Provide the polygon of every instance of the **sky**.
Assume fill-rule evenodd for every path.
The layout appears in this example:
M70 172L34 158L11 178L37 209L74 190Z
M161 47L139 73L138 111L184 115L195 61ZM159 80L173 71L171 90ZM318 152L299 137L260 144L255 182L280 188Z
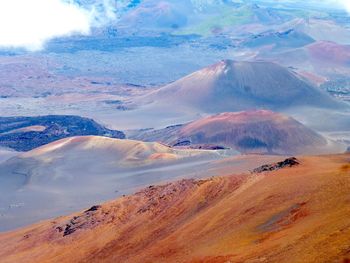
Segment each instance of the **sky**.
M72 34L88 35L93 27L99 27L111 20L116 19L115 15L117 7L115 3L124 3L128 0L80 0L90 4L86 6L80 6L72 0L0 0L0 47L11 48L23 48L31 51L35 51L43 49L46 42L53 38L74 35ZM350 13L350 0L318 0L331 5L336 5L345 9Z

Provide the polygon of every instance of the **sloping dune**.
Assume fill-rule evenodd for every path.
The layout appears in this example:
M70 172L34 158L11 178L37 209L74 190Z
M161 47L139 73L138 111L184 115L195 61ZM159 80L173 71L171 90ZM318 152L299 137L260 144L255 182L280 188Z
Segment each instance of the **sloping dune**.
M189 156L185 151L177 151L159 143L147 143L138 141L114 139L105 137L89 136L81 136L79 137L73 137L57 141L23 154L19 157L28 158L50 159L55 158L67 153L71 155L76 155L81 157L86 154L93 154L97 158L101 157L96 152L104 152L105 156L104 157L110 156L121 165L126 164L129 162L139 161L140 163L144 163L153 159L151 155L158 153L169 154L163 156L172 156L178 158Z
M11 158L12 157L17 155L19 153L17 152L16 152L10 149L0 147L0 163L6 160Z
M1 194L0 205L0 231L11 229L44 219L78 210L89 205L134 192L135 190L148 185L173 180L187 176L194 176L199 171L207 169L211 163L226 158L220 152L183 149L173 149L159 143L146 143L138 141L122 140L103 137L87 136L63 139L16 156L0 164L0 190Z
M294 166L282 168L281 163L269 167L280 168L276 171L218 177L199 181L191 180L184 180L166 185L149 187L131 196L127 196L100 206L94 206L87 210L67 217L62 217L13 232L0 234L0 257L3 262L198 262L347 262L346 258L350 259L350 247L349 243L350 229L349 217L350 166L349 162L350 154L337 156L303 157L291 162Z
M198 109L208 113L213 113L261 108L275 110L279 110L304 105L318 107L337 107L341 105L334 100L327 94L321 91L304 80L293 72L283 67L273 63L267 62L238 62L230 60L225 60L206 68L205 68L153 92L142 99L142 101L164 104L178 105L176 107L190 107Z

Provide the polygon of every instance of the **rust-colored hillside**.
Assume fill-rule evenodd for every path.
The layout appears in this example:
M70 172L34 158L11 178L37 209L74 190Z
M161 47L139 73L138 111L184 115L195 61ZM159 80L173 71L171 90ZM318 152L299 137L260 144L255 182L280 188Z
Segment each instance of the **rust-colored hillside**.
M204 262L346 262L350 255L350 155L338 155L336 156L310 157L298 158L299 165L293 161L276 166L268 166L258 169L256 173L215 178L201 181L185 180L161 186L150 187L140 192L73 215L37 224L24 229L0 235L0 262ZM268 172L260 172L264 170L272 170L277 167L282 169Z

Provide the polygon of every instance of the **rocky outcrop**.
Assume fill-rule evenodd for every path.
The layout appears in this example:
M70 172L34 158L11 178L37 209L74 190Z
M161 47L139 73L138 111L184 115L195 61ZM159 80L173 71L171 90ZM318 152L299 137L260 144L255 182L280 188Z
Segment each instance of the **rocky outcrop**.
M58 233L64 232L63 233L63 237L70 235L75 232L79 229L89 228L93 227L96 223L100 223L100 221L96 220L95 219L95 214L101 207L100 205L96 205L85 211L80 215L79 216L75 216L64 224L55 227Z
M26 117L0 117L0 146L11 148L17 151L29 151L40 146L68 137L79 136L86 136L91 135L98 136L102 136L121 139L125 138L124 132L108 129L91 119L85 118L79 116L49 115L50 116ZM33 129L33 127L39 127L40 129Z
M293 157L292 157L280 162L273 164L264 165L253 170L252 172L255 173L269 172L274 171L288 167L292 167L300 164L299 160L297 158Z

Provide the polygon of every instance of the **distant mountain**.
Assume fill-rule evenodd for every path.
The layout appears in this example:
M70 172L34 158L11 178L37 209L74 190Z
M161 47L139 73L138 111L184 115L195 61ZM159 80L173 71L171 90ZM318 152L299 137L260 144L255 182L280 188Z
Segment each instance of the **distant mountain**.
M340 45L336 43L332 42L324 41L320 41L311 45L307 46L307 50L310 58L314 63L319 65L321 69L328 66L329 67L336 66L335 73L337 68L340 71L346 67L350 72L350 45Z
M322 147L326 147L327 141L320 135L298 122L292 118L274 112L261 110L262 111L254 111L230 113L223 113L203 118L188 124L172 126L162 130L142 132L134 138L147 141L159 141L174 146L185 146L194 147L197 145L206 145L230 147L243 153L258 153L281 154L300 154L321 152Z
M53 115L48 116L28 117L0 117L0 146L11 148L20 151L28 151L48 143L64 138L76 136L91 135L95 135L121 139L125 138L124 132L112 130L106 128L95 122L94 120L77 116Z
M179 80L157 90L140 99L140 103L149 103L169 105L177 105L177 107L183 107L194 108L207 113L216 113L230 111L258 109L269 109L278 111L292 107L305 106L326 108L339 107L343 104L333 99L326 93L322 91L288 69L276 64L268 62L240 62L229 60L225 60L198 71Z
M190 11L185 5L181 5L181 3L173 3L165 1L146 1L136 8L125 14L118 23L118 27L123 28L123 27L130 28L133 30L138 29L175 29L183 26L187 24L187 16Z
M144 34L143 30L151 30L167 32L182 35L190 34L205 36L213 35L223 32L229 32L231 29L243 24L254 24L259 23L264 25L277 23L281 23L287 19L288 15L278 12L277 10L265 7L261 7L256 4L246 3L239 1L231 1L215 0L207 1L195 0L191 1L185 0L169 0L165 1L147 0L141 2L136 6L124 14L117 23L117 27L121 29L126 28L133 31L139 31Z
M318 41L299 48L293 49L272 54L265 53L258 56L261 59L269 57L272 60L286 66L295 68L300 73L308 74L311 80L313 73L316 83L319 78L321 83L329 79L335 81L341 78L346 79L350 72L350 45L343 45L330 41Z
M255 35L242 42L241 45L244 47L255 48L259 47L270 46L272 50L279 50L289 48L295 48L302 47L312 43L316 41L303 32L299 32L293 29L290 29L285 31L279 32L268 32Z
M312 38L318 41L330 41L345 45L350 43L350 30L346 27L342 26L338 24L334 21L327 19L300 19L294 28L298 31L302 32L308 35Z

